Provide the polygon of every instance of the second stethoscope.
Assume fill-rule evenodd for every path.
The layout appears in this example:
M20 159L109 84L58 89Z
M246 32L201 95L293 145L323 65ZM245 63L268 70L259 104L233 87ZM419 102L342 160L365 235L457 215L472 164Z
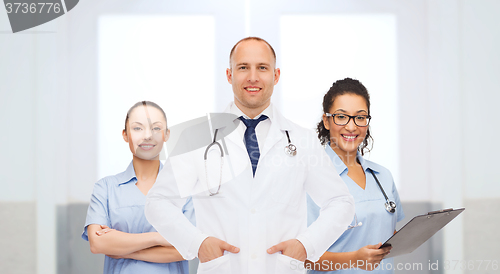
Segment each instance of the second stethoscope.
M212 196L218 194L221 186L224 158L224 152L222 147L217 141L216 142L217 138L218 129L216 129L214 133L214 137L213 142L209 145L207 147L204 154L204 158L205 168L206 178L207 188L209 192L210 196ZM221 157L220 174L220 178L218 187L216 192L214 193L211 192L208 180L207 161L207 155L209 151L210 148L215 145L219 147Z
M390 213L395 213L396 209L396 203L390 200L389 199L380 183L378 179L375 175L373 171L370 169L369 168L370 172L376 181L378 185L386 200L386 202L384 205L386 210ZM349 225L347 229L351 229L357 227L362 226L362 222L358 222L356 213L355 215L355 220L354 225Z
M224 160L224 152L222 147L218 141L217 143L217 137L218 129L216 129L214 133L214 138L212 143L208 145L205 151L204 156L205 169L206 177L207 188L209 192L210 196L211 196L215 195L219 193L222 181L223 166ZM221 160L220 173L220 177L218 186L217 190L214 194L210 191L210 187L208 181L207 160L207 156L210 148L215 145L219 148L220 152ZM286 129L285 131L288 141L288 145L284 147L286 148L284 150L287 155L291 157L295 156L297 153L297 147L291 142L288 131Z

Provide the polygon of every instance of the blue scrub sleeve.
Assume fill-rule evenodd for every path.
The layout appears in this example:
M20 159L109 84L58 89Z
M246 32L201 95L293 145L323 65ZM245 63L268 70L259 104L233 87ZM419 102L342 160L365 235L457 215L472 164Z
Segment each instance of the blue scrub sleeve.
M307 226L309 226L315 221L316 221L319 216L320 208L312 199L309 195L310 194L306 194L307 198Z
M189 197L187 200L185 205L183 206L182 211L186 218L195 226L196 226L196 220L195 216L194 207L192 199L192 197Z
M96 224L105 225L109 227L111 226L110 223L108 211L108 197L107 184L105 178L98 181L94 186L93 192L87 213L86 221L85 223L84 230L81 237L88 242L88 236L87 229L88 225L92 224Z

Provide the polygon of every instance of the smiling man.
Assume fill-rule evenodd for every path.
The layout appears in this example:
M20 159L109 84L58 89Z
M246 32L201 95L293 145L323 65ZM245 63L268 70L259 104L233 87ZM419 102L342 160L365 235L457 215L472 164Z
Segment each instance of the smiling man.
M232 85L234 100L224 112L235 115L236 129L221 140L226 154L209 148L170 158L158 178L154 188L149 192L146 215L151 224L174 246L185 259L200 258L198 273L238 274L257 273L304 273L303 262L307 259L315 262L343 232L354 217L354 200L312 131L303 128L284 118L271 102L274 86L279 83L280 71L276 66L276 56L272 47L261 38L249 37L239 41L232 49L230 55L230 66L226 71L227 81ZM307 227L306 203L306 191L321 208L320 216L311 226ZM193 195L197 226L193 226L181 213L182 204L189 195ZM224 125L214 126L213 131L224 130ZM210 158L217 154L219 158Z
M226 74L228 82L232 85L234 96L234 102L236 106L251 118L256 116L266 109L270 105L274 87L278 83L280 75L280 69L276 68L276 60L275 53L271 46L264 40L260 40L257 38L247 38L234 46L230 54L230 68L226 69Z

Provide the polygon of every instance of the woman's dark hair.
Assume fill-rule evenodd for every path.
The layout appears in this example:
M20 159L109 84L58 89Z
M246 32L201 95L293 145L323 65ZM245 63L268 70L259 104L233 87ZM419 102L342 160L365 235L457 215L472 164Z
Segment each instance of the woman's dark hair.
M360 81L353 79L349 78L345 78L345 79L334 82L332 86L329 90L324 96L323 101L323 113L329 113L335 99L340 95L349 94L353 94L358 95L364 98L366 102L368 110L368 116L370 113L370 97L367 90ZM325 128L324 124L323 119L318 123L317 128L318 137L322 145L326 145L330 140L330 132ZM358 148L358 150L363 156L365 152L369 152L372 148L368 148L368 142L373 143L373 139L370 133L370 129L368 128L366 136L362 143Z
M164 117L166 122L167 122L166 114L165 113L161 107L155 103L150 101L141 101L136 103L128 110L127 115L125 121L125 132L127 129L127 125L129 118L131 112L136 108L140 106L144 106L144 107L148 106L149 107L153 107L159 110L160 110ZM165 127L168 128L168 126Z

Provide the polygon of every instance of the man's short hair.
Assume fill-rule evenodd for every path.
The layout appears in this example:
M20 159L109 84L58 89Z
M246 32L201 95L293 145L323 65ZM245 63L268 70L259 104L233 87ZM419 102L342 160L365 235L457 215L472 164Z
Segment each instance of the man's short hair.
M237 45L244 41L253 40L263 42L268 45L268 46L271 50L274 58L275 60L275 65L276 63L276 54L272 46L265 40L259 37L247 37L238 41L233 47L230 52L230 57L229 61L231 66L231 59Z

